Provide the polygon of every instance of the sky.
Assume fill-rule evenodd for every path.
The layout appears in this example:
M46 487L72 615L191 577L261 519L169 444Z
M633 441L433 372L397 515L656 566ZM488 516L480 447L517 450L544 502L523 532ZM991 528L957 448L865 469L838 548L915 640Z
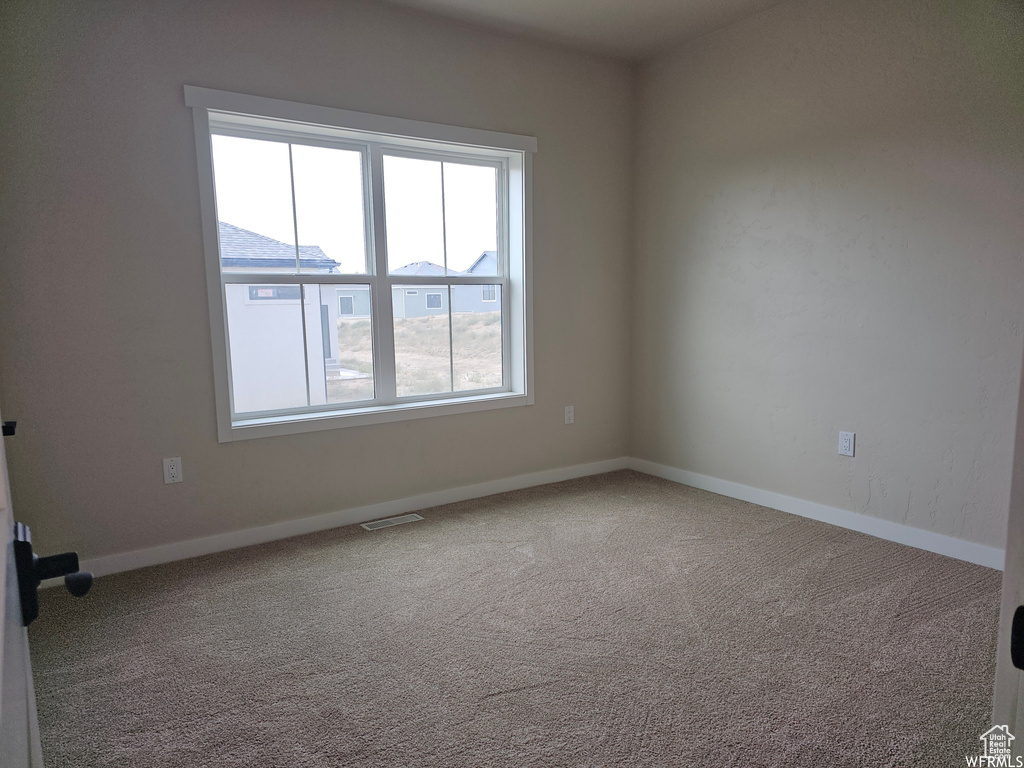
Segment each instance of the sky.
M297 228L299 245L316 245L341 264L341 273L366 273L361 154L355 151L293 144L290 170L288 143L213 135L213 150L218 217L223 221L293 245ZM385 155L384 164L386 237L389 271L419 260L448 265L449 270L464 271L485 251L497 249L495 168ZM294 208L292 190L292 172L294 176Z

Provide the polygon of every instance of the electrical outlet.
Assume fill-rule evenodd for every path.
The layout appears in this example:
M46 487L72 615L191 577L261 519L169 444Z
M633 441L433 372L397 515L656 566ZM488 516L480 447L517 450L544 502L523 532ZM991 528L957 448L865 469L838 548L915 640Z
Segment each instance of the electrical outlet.
M838 451L839 455L852 457L854 456L855 440L855 433L840 431L839 434L839 446Z
M569 405L565 407L564 423L568 425L574 423L574 406Z
M163 463L164 480L165 484L176 483L182 482L182 463L180 457L164 458Z

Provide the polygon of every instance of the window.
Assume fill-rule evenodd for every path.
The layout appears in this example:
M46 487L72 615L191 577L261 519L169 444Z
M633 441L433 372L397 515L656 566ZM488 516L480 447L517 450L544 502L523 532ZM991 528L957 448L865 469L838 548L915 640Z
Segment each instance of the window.
M528 404L532 403L529 283L529 181L533 138L363 114L186 86L186 102L194 112L211 316L219 438L224 441Z

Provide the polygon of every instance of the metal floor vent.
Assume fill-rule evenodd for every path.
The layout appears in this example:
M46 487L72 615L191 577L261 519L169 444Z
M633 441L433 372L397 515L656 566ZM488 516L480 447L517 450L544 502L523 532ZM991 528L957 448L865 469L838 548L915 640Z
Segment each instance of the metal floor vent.
M408 514L379 520L361 524L361 527L367 530L375 530L411 522L423 520L424 518L417 514Z

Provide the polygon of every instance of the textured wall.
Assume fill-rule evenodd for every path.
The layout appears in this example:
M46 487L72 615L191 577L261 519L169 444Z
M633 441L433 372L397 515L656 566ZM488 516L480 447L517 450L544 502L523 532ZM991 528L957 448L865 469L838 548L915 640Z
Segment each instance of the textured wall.
M8 443L15 507L46 552L72 546L89 558L535 471L624 455L627 437L629 208L632 72L627 66L374 4L342 0L82 2L17 1L0 8L0 221L3 285L0 307L0 402L5 418L19 419L19 434ZM220 445L216 439L211 356L192 121L183 101L182 83L357 110L536 136L534 241L536 406ZM162 483L161 457L183 457L185 481L172 487ZM576 405L576 425L564 427L561 408Z
M646 64L640 73L636 191L637 247L633 313L631 455L989 545L1004 543L1024 319L1024 29L1019 5L1011 3L855 0L794 0ZM857 458L836 456L840 429L857 431Z

